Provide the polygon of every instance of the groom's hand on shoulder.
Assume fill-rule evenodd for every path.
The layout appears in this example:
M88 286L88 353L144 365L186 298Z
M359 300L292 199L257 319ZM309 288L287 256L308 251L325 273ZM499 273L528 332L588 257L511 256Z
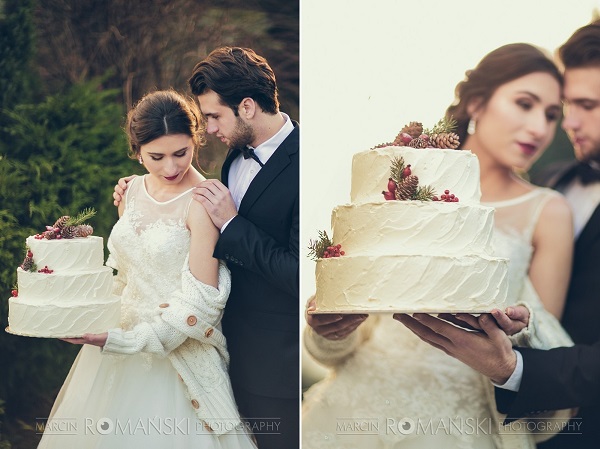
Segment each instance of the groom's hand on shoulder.
M115 186L113 194L113 200L114 198L113 204L118 207L122 200L128 183L138 175L131 175L123 178L120 178Z
M229 190L223 183L216 179L209 179L200 183L193 191L193 198L204 206L215 226L221 230L224 224L237 215L237 208Z

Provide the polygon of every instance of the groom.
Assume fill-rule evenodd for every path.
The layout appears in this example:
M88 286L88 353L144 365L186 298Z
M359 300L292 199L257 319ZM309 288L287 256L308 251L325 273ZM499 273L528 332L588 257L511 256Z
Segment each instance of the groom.
M226 261L232 273L232 286L222 322L230 355L230 375L237 404L242 415L247 421L261 449L299 448L299 142L299 125L279 110L278 91L275 76L267 61L249 48L223 47L215 50L195 66L189 84L199 103L209 134L213 134L228 146L229 150L222 168L221 181L213 179L201 183L194 191L194 199L202 203L221 234L212 256ZM115 190L115 199L120 201L120 188L125 184L121 179Z

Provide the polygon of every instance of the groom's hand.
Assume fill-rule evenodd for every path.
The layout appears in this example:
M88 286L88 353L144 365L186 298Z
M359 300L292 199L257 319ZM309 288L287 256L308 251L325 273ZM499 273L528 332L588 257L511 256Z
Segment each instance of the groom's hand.
M491 313L499 327L509 336L515 335L527 327L529 322L529 309L521 305L507 307L505 313L498 309L493 309ZM457 326L472 330L482 330L479 321L479 317L474 315L464 313L450 314L444 313L439 315L439 318L457 325Z
M124 178L120 178L114 189L113 198L114 199L113 204L118 207L123 198L128 183L138 175L131 175Z
M220 230L224 224L237 215L237 209L230 192L225 185L215 179L210 179L200 183L197 188L193 190L193 198L198 201L203 205L210 217L216 227Z
M402 323L424 341L452 356L479 372L488 377L497 384L504 384L512 374L516 366L516 356L507 335L497 324L490 314L483 314L476 320L482 331L472 331L460 328L443 320L424 314L416 314L412 317L405 314L395 314L394 318Z
M306 311L306 320L308 325L319 335L330 340L340 340L346 338L357 329L368 316L365 314L317 314L311 313L317 309L313 298L308 303Z

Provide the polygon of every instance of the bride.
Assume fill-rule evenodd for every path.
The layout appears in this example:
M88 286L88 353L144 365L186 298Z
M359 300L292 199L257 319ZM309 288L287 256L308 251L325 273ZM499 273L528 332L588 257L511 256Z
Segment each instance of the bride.
M532 427L504 428L496 411L491 384L478 373L420 340L388 315L307 315L305 346L314 359L331 368L327 377L306 391L303 407L303 448L338 448L535 448L535 443L550 436L522 431ZM553 63L539 50L527 44L513 44L501 47L486 55L456 88L456 100L446 113L458 121L458 133L463 146L479 156L481 171L482 204L496 207L494 243L496 255L509 258L509 302L523 304L532 311L538 334L533 335L527 327L513 337L519 344L545 348L572 344L558 322L566 295L572 256L572 228L570 211L565 200L555 192L534 186L516 176L514 171L528 168L552 140L561 112L560 96L562 77ZM501 323L511 322L507 316L496 310L495 318ZM561 411L552 416L567 418L570 411ZM510 307L506 312L513 319L515 309Z
M121 327L102 334L86 334L69 342L83 345L54 404L49 421L76 420L71 432L45 432L38 448L195 448L250 449L255 447L240 421L227 372L228 356L225 339L220 330L220 319L230 291L230 274L224 264L211 256L219 233L201 204L192 200L192 188L205 178L191 164L204 136L204 130L194 103L173 91L158 91L147 95L128 113L126 128L132 154L149 172L131 182L124 201L119 206L120 220L115 224L108 241L110 255L107 264L118 271L114 285L122 300Z

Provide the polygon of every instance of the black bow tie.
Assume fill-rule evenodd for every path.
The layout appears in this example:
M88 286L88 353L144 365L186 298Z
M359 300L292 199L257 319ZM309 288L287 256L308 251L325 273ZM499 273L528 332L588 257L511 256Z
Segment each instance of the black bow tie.
M254 148L248 147L247 146L240 149L240 150L245 160L246 159L251 158L257 162L262 168L264 165L255 153Z
M600 170L592 167L586 163L579 163L575 169L575 175L580 181L584 185L596 182L600 182Z

